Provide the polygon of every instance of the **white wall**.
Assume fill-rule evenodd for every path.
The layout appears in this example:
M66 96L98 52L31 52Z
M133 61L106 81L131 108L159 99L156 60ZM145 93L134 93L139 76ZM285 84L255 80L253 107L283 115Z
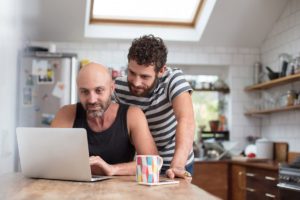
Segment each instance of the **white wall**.
M246 136L252 135L256 136L260 136L260 124L258 119L252 118L248 118L244 116L244 109L249 102L248 94L243 91L245 86L247 86L253 83L253 64L260 59L259 53L259 49L241 48L216 47L212 46L204 47L200 47L194 43L186 44L176 44L168 43L167 45L169 50L168 63L171 67L172 65L181 66L196 66L194 67L208 66L205 68L216 66L222 66L228 68L228 73L229 85L231 90L229 100L229 118L230 138L234 141L239 141L240 147L244 147L246 140ZM79 56L79 60L87 58L104 64L110 67L119 68L127 65L127 52L131 42L98 42L96 43L56 43L58 51L67 52L76 52ZM34 42L31 44L36 45L47 46L48 42Z
M269 34L262 46L261 50L262 54L262 61L265 67L267 64L277 71L278 67L278 55L281 53L288 53L293 55L293 57L300 55L300 0L290 0L287 5L283 13L280 18L274 26L272 30ZM300 151L300 111L296 109L295 111L276 113L262 119L262 132L263 136L271 139L275 141L286 141L289 143L291 151ZM299 92L300 87L300 83L298 82L296 83L287 85L275 88L270 91L274 92L283 93L290 89L295 89Z
M17 53L19 45L21 28L20 23L20 0L9 0L11 1L0 0L0 56L1 60L0 69L1 70L0 77L0 92L1 96L0 101L0 174L14 170L15 144L15 117L16 109L15 111L16 103L16 79Z

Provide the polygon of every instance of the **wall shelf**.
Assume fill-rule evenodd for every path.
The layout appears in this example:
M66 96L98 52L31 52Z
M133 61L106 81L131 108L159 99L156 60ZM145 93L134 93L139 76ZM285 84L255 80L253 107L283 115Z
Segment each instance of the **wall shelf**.
M229 133L230 135L229 131L203 131L202 130L201 135L202 140L213 139L211 138L218 140L224 141L228 141L229 139Z
M261 83L246 87L245 90L245 91L249 92L254 91L265 89L268 89L277 86L282 85L300 80L300 73L292 75L291 75L284 77L276 79Z
M217 92L228 93L230 92L230 89L228 88L212 89L197 89L193 88L194 91L200 91L209 92L213 91Z
M294 105L296 106L291 106L280 108L273 109L263 110L255 110L243 113L247 116L263 115L264 115L277 112L281 112L295 110L300 110L300 105Z

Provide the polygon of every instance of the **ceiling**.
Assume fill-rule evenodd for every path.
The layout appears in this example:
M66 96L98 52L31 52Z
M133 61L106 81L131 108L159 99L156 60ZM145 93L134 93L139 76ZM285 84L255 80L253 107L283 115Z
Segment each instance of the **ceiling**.
M219 46L242 47L260 47L267 35L271 30L273 26L279 18L289 0L217 0L217 1L205 28L202 36L198 42L202 46ZM26 40L35 41L73 42L94 41L102 41L108 39L90 39L84 38L84 27L86 4L85 0L28 0L23 2L23 12L24 36Z

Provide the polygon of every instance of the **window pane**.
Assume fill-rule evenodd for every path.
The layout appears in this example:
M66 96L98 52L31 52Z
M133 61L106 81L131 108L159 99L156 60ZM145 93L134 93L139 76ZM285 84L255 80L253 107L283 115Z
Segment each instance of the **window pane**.
M173 22L192 22L197 11L198 6L202 0L184 0L186 1L178 0L125 0L94 0L93 11L93 18L107 19L126 20L164 21Z
M219 105L219 101L218 92L204 92L194 91L192 94L192 98L194 109L196 125L196 129L195 140L199 141L198 140L198 135L200 130L200 126L206 127L205 128L204 130L209 131L210 131L209 121L212 120L217 120L219 116L219 111L218 109Z

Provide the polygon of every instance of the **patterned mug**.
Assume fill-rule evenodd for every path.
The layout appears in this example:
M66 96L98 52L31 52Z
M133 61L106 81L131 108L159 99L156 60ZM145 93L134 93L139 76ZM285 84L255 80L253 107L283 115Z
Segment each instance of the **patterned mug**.
M137 155L136 158L136 181L139 183L158 183L159 181L160 170L163 164L163 158L157 155Z

